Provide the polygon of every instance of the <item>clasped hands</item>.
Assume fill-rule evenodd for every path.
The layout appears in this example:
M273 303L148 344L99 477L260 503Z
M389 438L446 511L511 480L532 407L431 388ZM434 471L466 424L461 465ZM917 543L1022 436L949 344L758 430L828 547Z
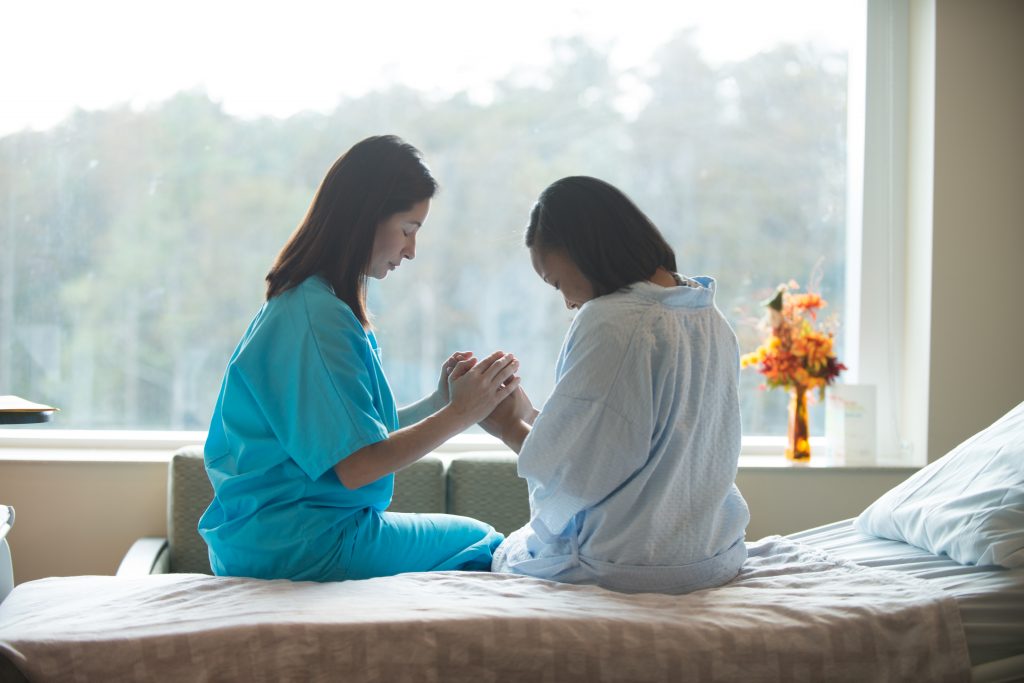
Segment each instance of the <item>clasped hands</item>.
M493 376L508 376L497 385L496 404L477 422L486 432L508 443L508 436L522 423L532 425L538 414L529 398L520 385L520 378L513 370L518 370L518 360L511 354L505 354L499 351L481 360L476 359L472 352L457 352L451 355L442 366L436 395L441 406L454 400L459 390L458 385L475 369L475 373L487 373L490 369ZM499 374L498 367L505 365L513 369L510 375L506 369ZM485 401L481 408L488 408L490 401Z

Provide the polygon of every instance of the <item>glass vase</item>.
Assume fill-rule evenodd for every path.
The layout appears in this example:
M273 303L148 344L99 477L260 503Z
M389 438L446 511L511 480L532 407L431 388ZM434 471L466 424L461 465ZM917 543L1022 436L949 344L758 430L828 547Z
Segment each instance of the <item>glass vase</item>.
M807 387L796 384L790 391L788 435L787 447L785 453L788 460L799 462L808 462L811 455L807 406Z

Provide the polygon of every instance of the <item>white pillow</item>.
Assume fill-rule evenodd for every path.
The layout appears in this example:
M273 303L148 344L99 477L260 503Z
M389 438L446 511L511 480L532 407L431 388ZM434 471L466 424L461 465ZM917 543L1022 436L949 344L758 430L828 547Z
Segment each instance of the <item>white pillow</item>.
M1009 568L1024 566L1024 401L992 425L962 443L943 457L925 467L875 501L856 519L856 527L864 533L878 537L900 540L938 555L945 554L960 564L999 565Z

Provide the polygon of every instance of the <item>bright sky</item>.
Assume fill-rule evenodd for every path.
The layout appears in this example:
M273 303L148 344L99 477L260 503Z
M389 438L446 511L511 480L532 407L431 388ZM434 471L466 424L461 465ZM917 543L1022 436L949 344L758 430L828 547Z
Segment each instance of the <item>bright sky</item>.
M56 124L75 108L96 109L126 103L139 107L162 100L183 89L202 87L231 114L287 116L303 110L331 111L341 97L354 97L395 82L441 96L464 90L485 100L489 83L515 70L537 71L551 61L551 38L582 34L610 51L615 69L623 71L643 65L658 46L684 27L696 26L698 44L712 62L744 58L781 40L810 40L845 51L853 28L863 24L864 0L690 0L593 0L589 2L461 0L352 2L307 0L272 3L255 0L182 0L159 4L136 0L25 0L3 3L0 16L0 136L27 127L42 129Z

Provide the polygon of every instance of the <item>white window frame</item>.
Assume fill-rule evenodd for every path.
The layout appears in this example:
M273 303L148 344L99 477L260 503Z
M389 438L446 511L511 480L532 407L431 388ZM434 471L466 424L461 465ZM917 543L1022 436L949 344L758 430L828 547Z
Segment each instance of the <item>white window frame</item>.
M873 384L876 388L877 460L907 465L910 453L902 411L906 345L904 330L906 278L908 148L910 69L910 0L868 0L866 30L862 56L850 54L849 103L862 106L848 106L848 226L861 227L847 231L847 311L856 312L845 321L845 346L850 368L844 380L849 383Z
M868 0L864 39L851 49L849 62L848 179L846 318L843 332L848 383L874 384L877 389L878 461L882 464L907 465L911 448L904 434L907 416L901 413L900 379L904 363L904 264L906 237L909 60L910 0ZM149 458L182 446L204 443L206 432L187 431L0 429L0 450L11 449L62 459ZM504 451L504 445L489 435L460 435L438 448L439 452ZM780 457L785 447L785 437L744 436L741 455ZM826 452L825 437L811 437L812 451ZM866 301L881 303L868 307L861 305Z

